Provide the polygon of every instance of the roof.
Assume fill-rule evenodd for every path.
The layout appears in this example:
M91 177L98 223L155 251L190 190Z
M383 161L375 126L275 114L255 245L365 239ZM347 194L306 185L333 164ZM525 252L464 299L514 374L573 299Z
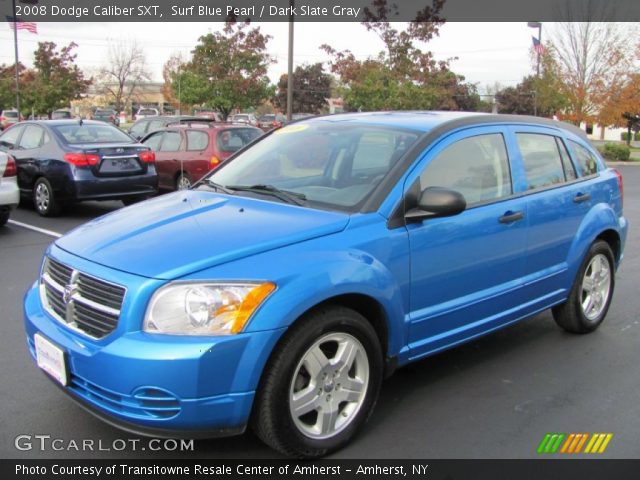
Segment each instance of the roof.
M52 120L30 120L20 123L25 124L29 123L50 126L58 126L79 124L80 119L56 119ZM109 124L102 121L86 120L82 119L82 125L95 125L104 126Z
M404 111L398 112L390 111L387 112L345 113L304 119L300 122L312 122L353 123L391 126L419 131L424 133L443 128L448 130L454 128L481 124L512 123L530 124L564 129L584 138L587 134L573 125L567 123L534 116L498 114L491 114L475 112L445 111Z

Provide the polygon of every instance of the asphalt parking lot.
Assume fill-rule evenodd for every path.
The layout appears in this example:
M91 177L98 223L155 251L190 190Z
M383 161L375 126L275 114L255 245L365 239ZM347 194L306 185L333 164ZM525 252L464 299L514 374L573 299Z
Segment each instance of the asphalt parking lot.
M547 432L612 432L613 438L602 458L640 458L640 296L638 292L640 268L640 167L622 166L625 186L625 213L631 224L623 265L618 272L615 295L607 319L600 329L591 335L578 336L565 333L556 326L549 312L481 339L401 369L384 384L379 404L364 430L349 447L336 454L334 458L535 458L537 446ZM156 458L169 456L166 452L136 451L47 451L15 449L14 440L18 435L43 435L80 442L86 438L110 446L114 440L136 438L103 423L69 401L35 365L28 353L22 326L22 296L36 277L43 252L55 237L11 223L0 230L0 349L2 361L0 417L0 457L5 458ZM194 452L171 452L170 457L243 458L268 458L277 456L249 432L244 436L196 442ZM19 208L11 220L61 234L90 219L121 207L120 202L78 204L59 218L42 219L31 209Z

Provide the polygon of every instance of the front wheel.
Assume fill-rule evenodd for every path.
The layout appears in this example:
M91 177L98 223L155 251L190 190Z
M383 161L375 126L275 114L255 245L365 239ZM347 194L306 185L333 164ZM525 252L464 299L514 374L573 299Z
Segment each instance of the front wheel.
M603 321L608 311L613 294L615 282L615 268L614 257L610 247L606 242L599 240L592 244L584 259L566 303L553 308L553 315L557 324L564 329L573 333L588 333L594 331Z
M257 435L271 447L286 455L301 458L317 458L346 445L370 415L377 400L382 380L382 352L375 330L365 318L353 310L336 306L319 310L301 320L287 333L267 365L257 396L252 423Z

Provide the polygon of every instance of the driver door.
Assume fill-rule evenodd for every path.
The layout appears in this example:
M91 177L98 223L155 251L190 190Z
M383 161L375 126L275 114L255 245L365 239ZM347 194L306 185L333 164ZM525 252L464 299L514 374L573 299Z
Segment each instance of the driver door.
M522 286L525 262L527 217L526 200L513 194L519 190L513 183L507 147L507 132L498 127L483 127L456 132L440 142L423 157L417 168L408 178L405 188L419 192L430 186L447 187L463 194L467 202L467 209L457 216L429 219L407 225L410 245L411 280L409 341L412 359L467 339L515 319L521 302L518 294Z

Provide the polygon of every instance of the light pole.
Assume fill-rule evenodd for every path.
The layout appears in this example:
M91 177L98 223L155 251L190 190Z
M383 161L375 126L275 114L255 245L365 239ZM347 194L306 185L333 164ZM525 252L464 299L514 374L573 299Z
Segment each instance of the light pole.
M21 117L20 118L21 107L20 103L19 80L19 66L18 43L18 22L17 15L16 0L12 0L12 9L14 32L14 40L15 62L15 78L16 100L16 107L18 118L17 116L19 122ZM20 0L20 3L34 5L38 3L38 0Z
M539 78L540 74L540 62L542 42L542 23L540 22L528 22L527 25L531 28L537 28L538 30L538 42L539 48L536 48L537 58L537 75Z
M290 0L289 33L288 56L288 67L287 90L287 120L289 123L292 119L293 86L293 50L294 28L294 18L293 14L294 0Z
M542 22L528 22L527 25L531 28L538 28L538 34L537 45L534 41L534 48L536 51L537 57L537 61L536 76L539 80L540 76L540 63L542 47ZM536 83L536 88L534 92L534 115L537 116L537 91L538 87Z

